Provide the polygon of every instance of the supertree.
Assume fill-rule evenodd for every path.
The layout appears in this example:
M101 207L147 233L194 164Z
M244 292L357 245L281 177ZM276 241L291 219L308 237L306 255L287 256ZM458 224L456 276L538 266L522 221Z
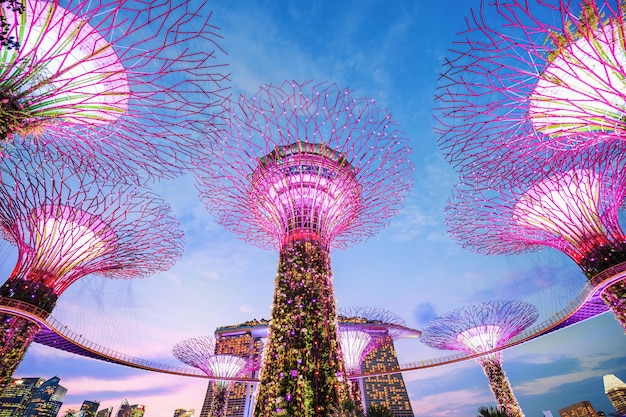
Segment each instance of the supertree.
M468 26L461 34L462 38L454 46L445 62L436 99L437 130L441 147L450 162L462 173L489 172L502 160L510 160L511 154L540 153L542 149L577 150L602 142L620 141L626 139L626 65L624 43L624 2L611 0L549 0L506 0L486 4L467 18Z
M393 343L393 341L403 337L418 337L422 332L407 327L404 319L392 312L381 309L366 307L347 307L339 310L338 314L339 332L339 340L347 373L352 383L352 388L351 392L355 403L360 404L364 407L360 383L360 378L353 376L361 373L361 365L367 355L386 343Z
M0 232L2 237L16 245L18 252L17 263L9 278L0 288L0 300L16 300L36 307L37 315L47 318L63 291L86 274L97 274L111 278L127 279L144 277L158 271L165 271L182 255L182 233L168 206L149 190L106 177L107 167L102 167L99 173L73 169L73 164L57 154L44 154L28 146L15 148L9 157L2 159L0 173ZM38 330L38 325L23 318L6 314L0 314L0 384L10 378Z
M429 322L422 331L421 342L433 348L440 349L463 351L471 355L487 353L477 357L477 361L481 364L497 403L500 408L506 411L507 416L521 417L523 414L502 367L501 353L498 349L506 345L509 340L531 325L538 317L537 309L531 304L525 302L512 300L499 300L466 306L448 313Z
M258 365L252 359L219 351L219 346L213 336L200 336L182 341L176 344L173 349L174 356L184 363L202 370L207 376L212 377L213 391L213 396L209 412L210 417L222 417L226 416L228 397L233 379L244 375L252 371Z
M626 194L626 146L612 143L600 143L573 154L567 151L550 153L549 158L528 156L511 166L510 171L501 171L494 185L482 179L465 178L456 188L453 198L446 210L446 222L451 236L466 248L478 253L491 255L520 253L551 247L563 252L575 261L593 285L600 289L604 300L622 326L626 329L626 288L622 279L613 283L624 271L619 265L626 261L626 237L619 223L619 212Z
M140 172L153 177L172 176L191 167L198 153L211 150L211 131L220 129L227 98L227 76L221 73L225 64L220 59L222 52L215 42L220 39L216 28L209 23L210 15L202 5L190 0L172 1L74 0L61 4L60 0L23 0L18 11L14 0L0 2L0 15L5 21L3 38L16 43L0 49L0 144L5 152L10 152L12 140L17 136L28 137L40 145L54 146L72 158L111 158L128 173Z
M390 115L378 108L371 98L354 98L349 90L326 84L286 82L279 87L264 84L253 98L242 96L231 114L231 125L216 147L214 159L209 160L199 178L201 197L223 225L263 248L279 248L279 264L276 278L268 347L263 365L255 416L297 415L305 417L326 415L329 409L346 401L349 389L337 336L336 310L330 262L330 248L344 248L372 235L386 225L389 218L397 212L412 182L412 170L406 138L395 128Z

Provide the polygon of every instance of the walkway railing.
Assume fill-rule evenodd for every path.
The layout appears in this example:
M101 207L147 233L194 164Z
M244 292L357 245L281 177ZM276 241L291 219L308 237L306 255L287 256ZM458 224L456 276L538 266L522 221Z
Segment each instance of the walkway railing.
M0 297L0 312L22 317L40 326L40 331L33 340L38 343L84 356L135 368L176 375L212 379L198 369L189 367L176 367L126 355L95 343L74 332L39 307L17 300ZM396 373L428 368L450 364L475 358L509 348L603 313L608 310L600 298L600 293L608 286L626 277L626 263L622 263L599 274L587 283L576 298L565 308L547 320L530 328L509 340L507 344L490 351L472 355L461 353L400 365L398 368L358 375L363 377ZM219 378L223 380L244 381L256 381L256 379L242 378Z

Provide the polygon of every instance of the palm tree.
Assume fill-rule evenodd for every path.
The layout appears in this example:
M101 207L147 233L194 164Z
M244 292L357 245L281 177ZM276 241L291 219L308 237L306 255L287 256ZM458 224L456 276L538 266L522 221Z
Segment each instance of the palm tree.
M78 410L70 408L66 409L65 409L61 417L72 417L76 412L77 414Z
M393 413L389 408L384 405L380 404L373 404L368 407L366 416L369 417L395 417Z
M329 417L365 417L362 409L360 405L356 403L351 399L346 399L343 403L332 408L329 413Z
M495 406L482 406L478 408L477 413L477 417L508 417L508 416L504 410Z

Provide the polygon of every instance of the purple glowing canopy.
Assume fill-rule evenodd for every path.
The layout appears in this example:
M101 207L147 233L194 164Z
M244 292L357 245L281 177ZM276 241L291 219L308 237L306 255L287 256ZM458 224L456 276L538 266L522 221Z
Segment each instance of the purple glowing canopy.
M373 99L355 98L349 90L326 84L286 82L280 87L264 85L254 97L242 96L231 112L230 127L220 138L214 152L216 156L200 167L199 186L202 200L223 225L262 247L280 247L289 239L310 238L321 241L327 247L343 248L373 235L387 224L388 218L397 213L412 182L413 165L410 161L407 140L396 128L388 112L378 109Z
M456 187L450 204L446 209L446 222L451 236L466 248L478 253L489 254L511 254L551 247L563 252L572 258L588 276L593 276L612 264L623 262L626 251L626 237L619 222L619 212L626 196L626 148L621 140L618 144L604 142L584 149L575 154L567 151L546 153L536 157L528 156L488 179L467 177Z
M537 0L505 0L481 5L479 10L473 10L467 20L468 26L446 60L436 96L436 130L440 135L439 143L448 160L464 174L488 167L502 159L509 159L520 149L538 153L540 149L574 150L591 146L599 142L626 139L626 61L624 47L624 33L626 26L623 8L611 0L557 0L548 2Z
M472 355L478 353L485 352L505 346L510 339L520 333L534 323L538 317L537 309L531 304L522 301L512 300L496 300L498 301L485 302L463 307L443 315L429 322L422 331L421 342L436 349L455 350L462 351ZM497 356L499 352L491 356Z
M129 173L140 172L154 177L171 176L189 169L193 158L210 146L210 132L223 122L228 85L227 75L220 73L225 64L219 61L223 53L216 43L216 28L209 23L210 11L200 4L192 4L191 0L171 1L74 0L62 3L58 0L24 0L22 12L10 10L13 2L2 2L0 9L9 25L5 36L16 41L16 46L2 48L0 59L0 142L11 142L17 136L30 138L43 145L56 147L75 159L84 154L86 159L113 159Z
M216 348L216 339L211 336L199 336L178 342L173 348L172 352L176 358L185 363L201 370L208 376L217 378L214 380L220 388L224 388L230 384L230 379L239 377L251 371L256 363L252 360L241 356L231 354L221 353ZM227 378L221 380L218 378Z
M420 335L420 331L406 327L404 319L392 312L381 309L366 307L341 308L338 313L339 339L346 368L349 373L358 373L362 362L367 355L387 342L404 337L416 337Z
M118 181L109 166L99 166L101 172L78 170L73 164L51 149L44 155L31 144L17 140L14 144L11 154L3 158L0 171L0 235L18 247L18 262L9 280L28 280L42 284L58 295L74 282L85 275L95 273L112 278L128 279L145 277L155 272L167 270L182 254L182 232L168 205L147 188Z

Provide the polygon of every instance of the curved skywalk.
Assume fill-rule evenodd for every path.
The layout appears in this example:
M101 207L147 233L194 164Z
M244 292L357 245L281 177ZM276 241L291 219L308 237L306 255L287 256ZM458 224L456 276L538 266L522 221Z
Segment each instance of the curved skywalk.
M37 343L86 357L144 370L176 375L212 379L198 369L188 367L176 367L126 355L96 344L77 334L51 316L45 319L44 311L33 305L16 300L0 297L0 312L16 315L38 324L40 330L33 340ZM502 350L528 341L609 311L599 295L604 288L626 277L626 263L622 263L599 274L586 284L576 299L571 302L566 308L558 312L551 318L526 330L510 340L507 345L495 350ZM435 367L471 359L493 351L475 355L462 353L420 361L401 365L397 368L374 373L363 374L359 376L381 375ZM238 382L252 379L237 378Z

